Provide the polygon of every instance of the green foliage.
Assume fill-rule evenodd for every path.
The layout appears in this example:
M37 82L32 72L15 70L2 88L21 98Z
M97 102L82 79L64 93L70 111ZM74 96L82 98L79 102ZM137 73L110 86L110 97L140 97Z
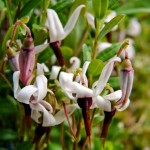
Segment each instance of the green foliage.
M101 60L97 59L93 59L95 60L92 60L90 64L88 69L88 73L92 75L93 76L98 76L101 72L104 66L104 64Z
M121 47L122 43L113 43L115 44L111 44L113 45L109 47L104 50L97 55L97 59L99 59L103 61L107 61L108 60L117 54L117 53Z
M21 18L27 15L28 15L29 12L33 9L40 3L44 0L36 1L38 0L30 0L32 1L28 1L24 6L25 7L21 7L23 8L21 9L19 14L19 18Z
M104 18L108 7L108 2L110 1L106 0L92 0L93 7L94 13L96 18L101 19L103 19Z
M105 35L111 31L111 28L112 30L114 26L115 28L115 25L119 24L125 17L124 15L119 15L117 16L111 20L111 21L107 23L98 36L98 39L101 40Z
M120 7L119 6L116 10L118 14L129 14L140 13L144 12L145 13L149 13L150 11L150 4L149 0L142 0L144 1L140 0L133 0L129 1L128 3L126 3Z

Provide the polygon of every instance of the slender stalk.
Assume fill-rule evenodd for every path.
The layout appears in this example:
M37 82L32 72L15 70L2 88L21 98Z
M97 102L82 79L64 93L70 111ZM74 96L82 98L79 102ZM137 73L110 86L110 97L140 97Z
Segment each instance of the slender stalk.
M62 150L66 149L65 148L64 139L64 123L61 124L61 128L60 141L62 146Z
M77 140L75 141L73 146L73 150L77 150L78 148L78 143L81 131L82 123L82 117L80 117L78 124L76 136Z
M63 103L64 111L69 125L69 127L73 136L75 139L76 141L76 136L73 129L72 128L68 115L68 113L66 109L65 103Z
M7 78L4 74L0 72L0 76L5 80L7 84L10 88L13 92L12 84L11 86L11 84Z
M96 21L96 25L95 38L94 45L93 49L92 58L95 59L98 46L98 36L100 32L100 29L101 25L100 20L99 20L96 18L95 17Z
M77 56L79 55L81 49L83 44L87 37L89 29L89 26L87 26L84 31L82 35L78 45L75 51L74 55Z

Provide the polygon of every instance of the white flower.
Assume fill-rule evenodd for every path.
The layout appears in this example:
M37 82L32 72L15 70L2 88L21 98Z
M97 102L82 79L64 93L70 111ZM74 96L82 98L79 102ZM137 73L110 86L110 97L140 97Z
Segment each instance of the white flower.
M73 29L79 16L80 12L83 7L85 7L85 5L81 5L79 6L78 6L70 17L67 23L63 29L63 27L60 21L56 12L52 9L47 9L47 15L46 26L48 27L49 31L50 39L50 43L53 43L54 42L63 40Z
M129 25L127 31L128 35L132 36L136 36L140 34L141 30L141 26L139 22L136 18L132 18L129 23Z
M79 58L78 58L74 56L75 57L71 57L70 59L70 63L73 65L70 67L71 72L75 71L76 69L80 67L80 63L81 63ZM59 66L54 66L56 65L52 66L50 77L50 79L57 79L59 73L61 69L61 67Z
M103 110L107 111L111 111L111 107L110 98L108 94L107 97L101 97L99 94L101 93L105 86L111 74L113 67L115 61L119 61L120 63L121 59L119 57L115 57L111 59L104 68L98 81L93 84L93 89L88 88L88 81L86 75L86 71L88 67L89 63L90 62L85 62L84 66L83 67L83 73L80 77L80 79L73 81L74 75L71 73L62 72L60 73L59 82L61 87L68 97L73 100L77 100L78 98L82 98L91 97L92 99L92 104L91 108L93 108L97 107L102 109ZM113 93L112 92L113 99L111 100L115 100L117 101L121 98L122 94L122 93L117 91ZM108 100L107 98L108 96ZM77 82L78 81L80 82Z
M14 90L14 96L18 101L22 103L29 104L31 109L31 118L37 122L38 123L42 123L42 126L53 126L58 124L62 122L66 119L65 116L65 114L63 110L58 111L55 115L51 114L53 113L53 109L51 105L47 102L43 100L45 97L47 93L47 79L44 75L43 69L43 65L39 64L37 64L37 76L35 81L33 85L29 85L24 87L21 89L19 85L19 79L20 71L18 71L14 72L13 76ZM70 105L66 107L66 108L69 113L70 116L77 107L76 105ZM41 120L39 120L42 115L43 115L43 119Z

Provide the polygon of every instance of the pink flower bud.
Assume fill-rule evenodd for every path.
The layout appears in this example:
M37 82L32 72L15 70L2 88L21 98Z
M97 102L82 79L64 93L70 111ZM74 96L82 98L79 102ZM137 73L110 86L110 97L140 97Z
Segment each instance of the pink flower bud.
M20 74L20 78L21 82L25 85L28 85L29 84L32 77L32 73L35 65L35 56L34 45L33 38L31 36L27 36L25 39L22 47L19 54L19 62Z

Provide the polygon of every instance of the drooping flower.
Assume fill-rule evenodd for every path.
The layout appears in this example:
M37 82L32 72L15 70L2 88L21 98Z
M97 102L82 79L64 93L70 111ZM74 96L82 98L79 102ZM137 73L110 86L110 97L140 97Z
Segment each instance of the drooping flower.
M121 83L122 97L118 100L116 104L116 108L120 109L125 107L129 105L129 96L130 96L133 84L134 72L133 68L132 67L131 61L127 58L126 57L122 63L123 63L123 69L121 71Z
M43 71L43 67L41 64L37 64L37 76L35 81L33 85L29 85L22 88L22 90L19 84L19 79L20 71L18 71L14 72L13 76L14 88L14 96L18 101L22 103L29 104L29 105L31 109L31 118L37 122L42 124L42 126L53 126L58 124L62 122L66 119L65 116L65 114L63 110L58 111L54 116L53 111L53 109L51 105L47 102L44 99L47 93L47 79L44 75ZM71 115L77 106L75 105L68 105L66 108L69 114L70 115Z
M91 126L91 122L89 120L90 118L89 109L94 108L100 108L100 109L105 111L110 112L112 107L110 102L107 98L107 97L103 97L99 95L102 91L106 85L107 82L110 76L114 66L114 62L116 61L120 62L122 60L118 57L115 57L111 59L104 68L98 81L93 84L93 89L88 88L88 81L86 76L86 72L90 62L85 62L83 66L82 73L79 74L79 76L74 77L74 74L72 73L61 72L59 78L59 82L61 87L68 97L73 100L77 100L78 105L79 105L82 110L82 114L84 119L85 127L87 135L88 136L90 137L91 133L90 126ZM112 92L114 100L119 100L122 94L121 92L117 91L113 93ZM109 95L107 95L108 96L109 99Z
M63 27L57 14L53 9L47 9L47 16L46 25L48 28L49 29L50 43L53 43L54 42L63 40L73 29L79 16L80 12L83 7L85 7L85 5L81 5L79 6L75 9L73 13L70 17L67 23L63 29Z

